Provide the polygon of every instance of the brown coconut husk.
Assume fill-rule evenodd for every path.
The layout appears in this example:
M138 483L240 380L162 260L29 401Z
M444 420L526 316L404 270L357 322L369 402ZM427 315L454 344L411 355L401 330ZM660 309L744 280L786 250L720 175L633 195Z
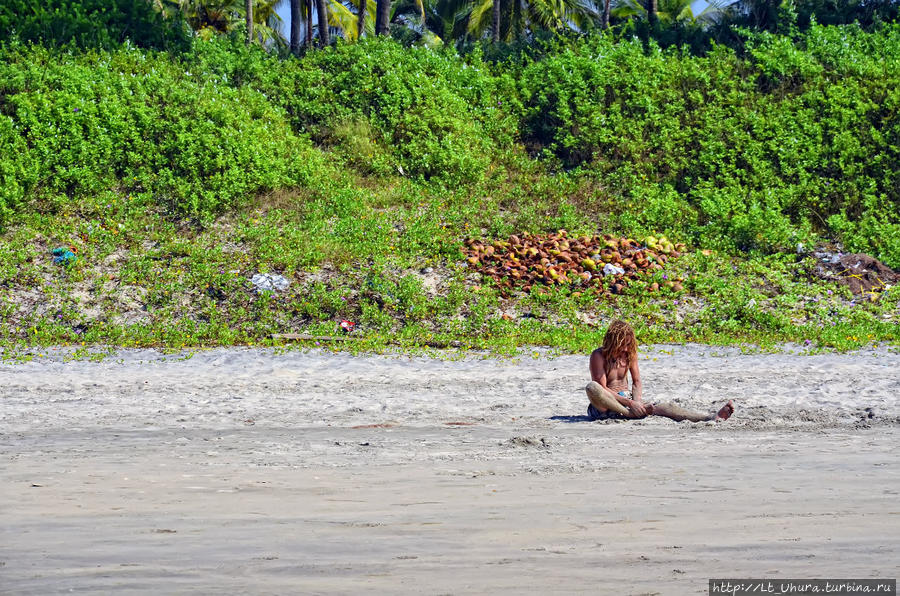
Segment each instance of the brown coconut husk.
M683 244L668 244L653 249L631 238L599 235L570 238L566 229L553 233L538 235L528 233L514 234L505 240L489 240L470 238L465 241L463 250L468 266L494 280L505 294L514 290L529 291L534 287L573 284L579 285L583 292L622 294L632 279L661 270L666 262L679 256L686 249ZM614 275L604 275L603 269L606 264L616 265L625 272ZM658 286L648 286L648 291L659 290Z

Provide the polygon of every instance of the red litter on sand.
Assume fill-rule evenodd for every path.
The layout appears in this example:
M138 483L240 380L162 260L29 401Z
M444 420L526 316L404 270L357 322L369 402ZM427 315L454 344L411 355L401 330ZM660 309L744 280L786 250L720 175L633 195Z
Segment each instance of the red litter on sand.
M348 320L341 320L339 325L342 330L348 333L352 332L355 327L355 323Z

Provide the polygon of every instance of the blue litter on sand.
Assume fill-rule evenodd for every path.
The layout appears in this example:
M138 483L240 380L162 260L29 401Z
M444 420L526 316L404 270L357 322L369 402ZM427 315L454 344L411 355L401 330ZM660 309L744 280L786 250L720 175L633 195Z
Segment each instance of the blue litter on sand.
M77 256L68 248L63 247L59 247L52 250L53 260L54 263L64 265L69 265L73 263L77 260Z

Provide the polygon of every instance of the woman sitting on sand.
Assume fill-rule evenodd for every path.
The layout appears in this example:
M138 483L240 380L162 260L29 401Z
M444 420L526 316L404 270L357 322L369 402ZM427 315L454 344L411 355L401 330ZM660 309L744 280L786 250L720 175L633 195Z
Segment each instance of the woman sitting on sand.
M592 380L586 388L589 401L588 416L593 420L643 418L650 415L663 416L676 421L689 420L693 422L727 420L734 412L733 402L729 400L716 414L701 414L689 411L673 404L647 404L642 401L642 387L637 356L637 344L634 332L629 323L616 319L610 325L604 338L603 345L591 353L589 368ZM630 372L632 381L632 389L628 390L628 376Z

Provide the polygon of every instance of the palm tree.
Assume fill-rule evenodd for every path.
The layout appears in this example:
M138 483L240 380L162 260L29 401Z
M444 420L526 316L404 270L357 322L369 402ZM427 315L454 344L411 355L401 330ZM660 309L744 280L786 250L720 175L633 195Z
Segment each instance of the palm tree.
M614 17L625 19L634 17L647 20L649 24L653 23L654 19L666 25L681 24L710 25L717 21L725 12L724 6L727 0L708 0L708 5L696 15L691 7L695 0L652 0L655 7L650 6L651 0L645 2L638 0L618 0L611 13ZM651 11L656 8L656 15Z
M647 0L646 5L646 10L648 14L648 21L651 26L656 26L659 20L658 17L658 0Z
M367 0L359 0L358 12L357 19L357 38L362 38L364 33L366 16Z
M766 30L775 31L778 20L778 9L781 4L781 0L739 0L729 6L727 10L733 20L756 30Z
M590 22L598 20L599 16L595 9L595 3L591 0L501 0L500 12L507 14L506 27L501 24L498 39L511 40L517 38L527 29L534 30L540 28L559 31L568 30L580 31ZM495 0L476 0L468 9L466 17L469 35L482 39L489 30L493 40L495 17Z
M179 13L200 38L207 39L217 34L230 32L243 25L247 27L249 39L256 39L263 43L277 43L282 39L279 33L281 20L275 9L280 0L224 0L159 0L155 5L166 14Z
M370 14L375 12L375 5L374 0L360 0L355 14L352 9L352 0L347 0L347 4L342 3L341 0L327 0L328 23L332 28L340 30L344 38L350 41L355 41L367 32L374 32L374 26Z
M375 31L375 35L389 35L389 24L391 13L391 0L377 0Z
M290 34L290 50L293 55L298 55L300 50L301 24L301 0L290 0L291 29Z
M400 0L392 2L390 23L402 25L419 35L419 43L430 46L436 46L444 44L446 40L458 39L466 36L465 19L469 0Z
M157 6L161 11L167 14L181 14L190 27L202 37L207 37L216 32L223 33L230 31L233 27L234 17L237 12L243 13L243 10L238 11L234 0L206 0L202 1L184 0L160 0Z
M249 45L252 43L253 39L253 0L245 0L245 12L247 35L246 40L246 44Z
M284 46L284 38L281 32L283 21L277 11L277 7L282 0L253 0L254 3L252 11L256 38L259 42L265 44L272 43L279 46Z
M399 0L391 3L391 13L390 22L403 25L420 35L423 41L427 39L426 43L434 42L439 45L446 39L454 37L457 15L460 6L469 0Z
M328 12L326 6L326 0L316 0L316 4L318 20L320 47L325 47L329 45L330 41L328 19Z
M492 34L492 40L495 44L500 41L501 6L500 0L493 0L493 11Z

